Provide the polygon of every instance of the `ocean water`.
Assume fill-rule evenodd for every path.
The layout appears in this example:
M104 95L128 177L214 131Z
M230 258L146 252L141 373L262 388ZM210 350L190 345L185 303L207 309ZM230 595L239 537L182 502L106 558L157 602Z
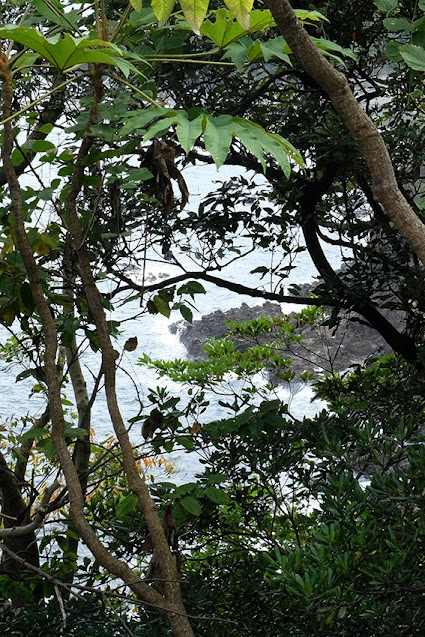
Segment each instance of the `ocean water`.
M115 314L110 313L108 318L121 321L125 333L117 338L117 349L121 350L127 338L137 336L138 346L134 352L124 352L117 378L117 391L124 419L127 421L139 413L141 402L146 404L149 388L168 387L169 391L185 399L185 390L180 386L164 379L158 379L153 371L137 365L138 358L143 352L154 358L165 359L184 358L187 352L176 334L172 334L169 329L170 325L182 317L175 311L169 320L160 315L144 314L137 316L140 310L137 301L121 306ZM0 385L1 407L0 425L12 420L16 420L19 431L21 419L28 415L36 417L42 413L45 400L38 394L32 394L32 378L15 383L15 376L21 371L20 367L7 365L0 360ZM262 304L261 300L239 295L211 284L205 283L206 294L198 297L194 319L218 309L225 311L244 302L251 306ZM236 171L227 167L217 171L213 166L187 168L185 175L191 194L189 209L195 209L200 201L211 189L213 182L230 178ZM231 267L219 274L230 280L254 287L265 285L256 275L249 273L255 268L266 263L271 256L261 250L257 250L241 261L236 261ZM291 408L295 416L311 415L321 407L318 403L311 403L311 391L308 387L294 394L283 386L280 391L282 399L291 401ZM114 432L107 413L105 398L102 391L94 404L92 424L97 440L104 440ZM176 480L181 481L188 479L199 469L198 459L191 454L182 452L172 455L176 468ZM317 274L306 251L298 256L296 268L285 285L310 281ZM81 358L89 391L100 368L100 357L87 348ZM160 276L172 276L182 271L168 262L150 264L148 270L149 280L155 280ZM131 437L136 444L142 443L139 423L131 427ZM220 417L220 408L216 400L204 418ZM4 328L0 328L0 343L4 343L10 334ZM340 262L340 256L336 249L330 258L335 266ZM288 313L301 306L282 305L283 311ZM71 388L67 396L71 398Z

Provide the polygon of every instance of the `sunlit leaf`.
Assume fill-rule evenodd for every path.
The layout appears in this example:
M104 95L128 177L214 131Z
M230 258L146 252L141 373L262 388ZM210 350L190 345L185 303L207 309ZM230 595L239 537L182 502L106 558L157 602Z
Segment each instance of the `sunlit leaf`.
M130 0L130 3L132 7L136 12L141 13L142 9L142 0Z
M152 0L151 5L153 12L158 19L160 27L167 21L171 14L174 8L175 0Z
M197 138L201 135L202 131L204 116L200 115L194 119L190 120L186 117L183 117L179 114L175 121L177 122L177 135L179 142L186 153L192 148Z
M220 168L223 164L227 156L232 139L233 119L230 115L222 115L216 118L208 118L204 134L205 148L211 155L217 167Z
M250 26L250 14L253 4L253 0L223 0L230 11L236 18L238 22L244 30L249 30Z
M200 28L205 18L208 8L209 0L180 0L180 5L183 12L185 18L189 25L196 34L200 36Z

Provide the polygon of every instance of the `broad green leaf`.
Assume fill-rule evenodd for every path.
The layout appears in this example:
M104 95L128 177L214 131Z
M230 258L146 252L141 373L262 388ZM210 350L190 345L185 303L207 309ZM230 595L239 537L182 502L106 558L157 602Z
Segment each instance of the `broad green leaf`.
M410 33L412 30L412 23L408 20L404 18L387 18L383 20L383 24L389 31L393 32L397 32Z
M408 66L414 70L425 71L425 49L421 47L415 45L409 44L400 47L400 53L402 57Z
M32 0L31 4L35 7L39 14L49 20L53 23L65 28L69 30L72 26L69 20L65 16L62 8L60 4L55 2L43 0Z
M336 43L326 39L320 38L312 38L312 40L319 49L323 52L334 51L340 53L345 56L349 57L355 60L357 59L355 54L351 49L342 47Z
M213 502L217 504L227 504L231 501L228 495L224 490L214 487L206 487L205 492L206 496Z
M195 516L199 516L201 512L201 506L198 500L191 496L188 496L181 499L180 503L183 508L190 513Z
M323 14L318 11L312 10L294 9L294 13L301 22L307 21L311 21L315 22L323 20L330 22Z
M400 45L395 42L389 42L387 46L387 51L386 49L387 56L391 61L395 62L399 62L403 59L402 58L400 51Z
M192 30L198 35L200 35L200 28L205 18L208 8L209 0L180 0L180 4L185 18Z
M224 9L214 12L214 22L208 20L203 23L201 29L201 34L205 36L215 43L220 49L222 49L239 38L245 31L232 17L230 13Z
M253 41L248 37L232 44L227 46L225 55L223 57L231 60L235 65L238 70L242 70L246 61L248 57L248 52L252 46Z
M190 323L192 323L193 319L193 314L191 310L186 306L182 305L180 308L180 312L183 318Z
M376 5L379 10L388 14L398 6L398 0L374 0L375 5Z
M236 18L238 22L244 30L248 31L250 27L250 14L253 4L253 0L223 0L230 11Z
M130 3L132 7L137 13L141 13L142 9L142 0L130 0Z
M204 116L200 115L194 119L190 120L187 117L186 113L179 113L175 120L177 124L177 128L176 131L179 142L186 153L188 153L193 146L197 138L201 135L203 126Z
M12 39L40 54L45 59L49 61L61 71L65 71L71 67L93 62L99 62L109 64L116 64L116 58L122 56L122 52L115 44L101 40L87 37L81 38L75 38L66 32L61 38L60 34L49 38L42 36L36 29L11 25L0 27L0 37Z
M168 131L173 124L172 117L166 117L163 119L161 119L154 123L147 132L144 137L144 141L147 141Z
M38 54L32 51L28 51L17 58L12 59L11 67L14 69L18 69L22 70L24 69L28 69L33 66L39 56Z
M126 123L120 131L120 135L125 135L141 130L145 129L148 124L155 118L160 117L169 113L169 109L161 107L153 107L155 108L137 111L135 115L127 118Z
M204 139L206 151L210 153L217 167L220 168L223 164L228 154L230 145L232 140L233 124L233 118L228 115L221 115L215 118L208 117L204 133Z
M164 25L170 16L174 7L175 0L152 0L151 5L153 11L159 22L159 26Z
M191 293L196 294L204 294L207 292L206 291L203 285L197 281L188 281L185 285L190 291Z
M116 513L118 518L121 519L125 517L129 514L137 510L138 506L138 502L137 497L132 493L130 493L125 496L121 498L116 508Z
M45 152L51 150L55 148L55 144L47 140L34 140L31 145L31 149L35 152Z
M157 295L153 298L153 302L157 311L161 314L168 318L170 317L171 311L168 302L164 300L161 296Z
M270 11L271 10L253 10L250 15L250 33L257 31L262 31L266 29L277 25L275 22Z
M419 0L419 8L423 11L425 11L425 0Z
M237 128L235 128L235 133L242 143L247 149L250 152L259 160L262 166L264 173L266 169L264 157L263 147L257 135L255 130L250 125L244 125L249 123L244 121L246 120L241 120L241 123L237 125Z
M247 148L260 160L264 168L263 157L263 152L271 154L279 164L287 177L290 173L289 155L299 165L303 168L304 164L302 158L298 151L284 138L276 134L268 133L259 125L242 118L234 118L235 124L235 135L239 137L243 143L243 138L248 141ZM260 145L262 149L261 155L258 150ZM252 141L255 135L256 143Z
M275 38L266 42L260 42L260 46L265 62L268 62L272 57L276 57L284 61L288 64L292 66L292 64L288 54L291 50L282 36L279 36Z

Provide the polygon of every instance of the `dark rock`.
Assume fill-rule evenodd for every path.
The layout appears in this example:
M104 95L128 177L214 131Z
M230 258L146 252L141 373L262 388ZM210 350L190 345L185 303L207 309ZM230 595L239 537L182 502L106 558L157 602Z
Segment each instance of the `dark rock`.
M355 316L342 313L338 326L332 329L325 325L315 326L305 325L295 330L304 337L300 343L294 343L282 350L282 354L293 360L292 368L298 374L305 370L323 373L343 370L360 363L370 356L380 355L391 352L390 347L376 331L358 320ZM225 321L245 321L264 316L276 317L282 314L281 306L276 303L267 302L260 306L251 307L244 303L238 308L234 308L224 313L219 310L205 316L191 324L180 322L170 327L173 333L180 333L180 337L191 359L200 360L205 358L203 347L210 338L220 339L226 335L228 330ZM386 317L392 319L399 328L402 324L401 313L388 313ZM248 341L234 341L242 351L250 346ZM293 313L293 321L297 323Z

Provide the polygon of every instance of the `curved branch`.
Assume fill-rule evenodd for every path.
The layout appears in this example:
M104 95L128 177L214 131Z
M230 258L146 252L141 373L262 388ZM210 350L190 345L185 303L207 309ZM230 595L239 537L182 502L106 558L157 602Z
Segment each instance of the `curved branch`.
M304 305L336 305L336 302L326 298L313 298L302 296L287 295L254 288L241 284L232 282L210 274L204 271L189 271L176 276L161 280L160 282L147 285L140 285L136 283L130 278L120 272L114 272L114 275L118 278L127 283L127 286L119 288L119 292L127 290L135 290L142 294L146 292L152 292L163 289L190 279L194 279L201 280L212 283L217 286L239 294L281 303L290 303Z

